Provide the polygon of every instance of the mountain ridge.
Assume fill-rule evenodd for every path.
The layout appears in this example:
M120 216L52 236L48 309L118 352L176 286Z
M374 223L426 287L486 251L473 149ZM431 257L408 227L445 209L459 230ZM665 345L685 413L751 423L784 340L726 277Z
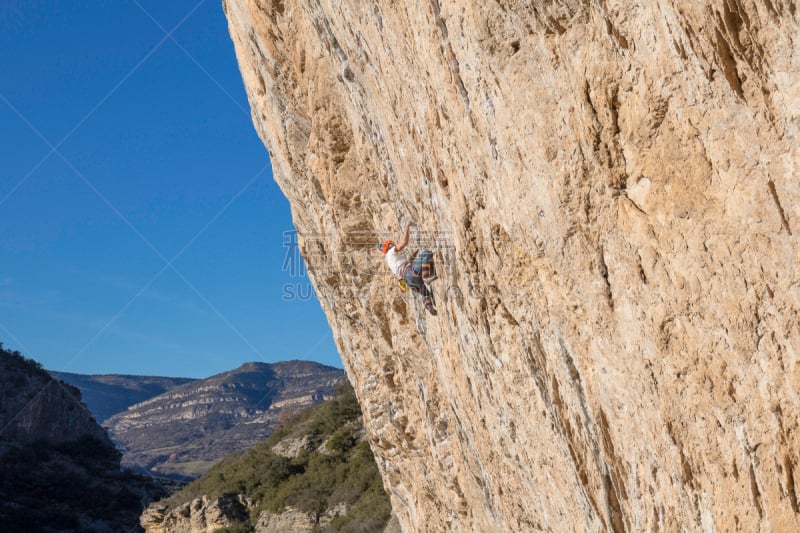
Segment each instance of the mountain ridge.
M81 392L83 401L101 424L111 416L125 410L130 406L162 393L176 386L192 381L194 381L190 378L120 374L82 374L48 370L53 377L78 388Z
M175 386L169 390L135 404L106 420L104 425L123 452L123 465L151 474L183 480L192 479L205 471L215 462L231 452L243 450L268 437L280 424L282 419L294 412L329 398L335 385L344 378L343 370L311 361L291 360L273 363L253 362L245 363L235 369Z

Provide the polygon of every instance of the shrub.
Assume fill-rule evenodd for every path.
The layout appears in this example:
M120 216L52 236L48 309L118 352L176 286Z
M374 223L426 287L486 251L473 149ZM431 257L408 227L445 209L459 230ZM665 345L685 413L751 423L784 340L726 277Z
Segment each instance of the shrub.
M350 428L341 428L332 435L326 444L328 450L339 453L344 453L351 449L357 442L357 440Z
M257 502L250 518L253 524L262 510L280 514L289 505L302 511L321 514L340 503L346 503L348 510L347 516L335 518L335 531L379 531L390 517L391 507L368 443L358 441L355 429L362 423L361 412L353 390L348 382L337 387L337 395L329 401L302 412L284 423L283 427L264 442L242 454L233 454L214 466L208 473L168 499L167 505L174 508L202 495L214 498L226 493L243 493ZM272 447L284 438L307 439L310 443L309 448L316 449L325 442L329 454L304 451L290 460L270 452ZM252 524L238 524L228 529L232 532L252 531Z

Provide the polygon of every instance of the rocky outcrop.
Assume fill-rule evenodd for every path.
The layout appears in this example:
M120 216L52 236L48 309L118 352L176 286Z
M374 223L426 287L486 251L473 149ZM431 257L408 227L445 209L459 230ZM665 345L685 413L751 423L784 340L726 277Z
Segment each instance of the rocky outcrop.
M107 420L105 425L124 451L122 464L154 474L182 479L194 479L207 471L214 463L230 453L245 450L266 439L291 414L331 398L335 385L345 378L342 370L308 361L287 361L272 364L262 363L246 363L237 369L175 387L164 393L134 405Z
M91 437L114 448L107 434L96 422L92 414L81 401L81 395L79 390L65 383L55 380L35 362L24 358L19 354L3 350L0 343L0 443L11 443L22 445L39 441L54 443L70 442L83 437Z
M303 256L365 413L367 432L405 531L555 531L796 530L800 528L797 479L800 348L799 186L800 16L795 0L658 1L578 0L463 2L225 0L224 4L257 131L270 151L275 176L290 201ZM411 245L435 250L440 274L434 285L439 315L426 316L415 296L398 292L375 246L379 240L395 236L409 218L417 222Z
M294 533L318 531L324 531L334 518L338 516L344 516L346 513L346 508L343 504L321 514L303 512L291 508L280 514L276 514L265 512L260 514L255 528L255 532L260 533Z
M246 499L239 495L226 495L218 498L210 499L206 497L197 498L176 508L171 510L164 504L155 504L146 509L140 519L140 523L147 533L209 533L229 527L238 521L246 520L251 504Z
M0 344L0 485L0 531L116 532L138 530L139 515L147 504L165 494L164 486L150 479L121 470L119 452L82 403L78 389L54 380L37 362L24 358L20 353L4 350Z
M229 495L211 500L206 497L199 498L171 510L164 504L151 505L140 518L141 525L147 533L209 533L230 527L243 520L247 520L247 515L253 505L241 495ZM272 513L265 511L260 514L253 530L256 533L288 533L311 532L318 528L325 528L335 517L346 514L346 509L341 506L321 514L305 512L290 508L282 513Z

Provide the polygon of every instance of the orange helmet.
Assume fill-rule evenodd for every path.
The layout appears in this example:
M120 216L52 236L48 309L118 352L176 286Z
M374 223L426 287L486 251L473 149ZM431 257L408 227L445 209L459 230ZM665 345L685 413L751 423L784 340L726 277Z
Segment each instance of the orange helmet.
M390 248L394 247L394 242L390 240L385 240L379 247L379 248L384 255L387 253Z

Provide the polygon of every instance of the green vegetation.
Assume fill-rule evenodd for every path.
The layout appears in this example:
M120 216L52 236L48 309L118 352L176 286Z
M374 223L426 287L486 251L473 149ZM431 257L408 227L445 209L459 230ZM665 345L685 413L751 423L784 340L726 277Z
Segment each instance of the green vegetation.
M36 375L49 379L49 375L38 361L24 357L19 351L12 351L4 349L1 341L0 343L0 354L4 359L4 367L8 373L21 371L29 375Z
M209 461L197 460L198 461L177 462L169 464L169 467L161 467L157 473L167 476L192 479L200 476L209 471L209 469L217 462L213 461Z
M257 502L248 522L236 524L228 531L235 532L252 531L259 514L264 510L279 514L287 507L293 507L302 511L320 515L344 502L347 509L346 516L336 517L326 530L347 532L380 530L390 518L391 508L368 443L357 437L362 432L361 411L350 383L343 382L338 388L336 396L331 400L303 412L291 419L265 442L241 454L233 454L213 467L203 478L197 480L169 498L166 502L172 509L203 495L214 498L227 494L243 494ZM270 452L273 446L286 439L305 440L306 444L297 456L290 459Z
M115 449L92 437L88 436L71 442L54 444L42 441L21 446L10 446L0 457L0 529L25 524L28 531L95 531L86 521L97 522L97 531L109 528L123 530L137 524L143 501L150 496L164 493L152 480L119 469L119 454Z

